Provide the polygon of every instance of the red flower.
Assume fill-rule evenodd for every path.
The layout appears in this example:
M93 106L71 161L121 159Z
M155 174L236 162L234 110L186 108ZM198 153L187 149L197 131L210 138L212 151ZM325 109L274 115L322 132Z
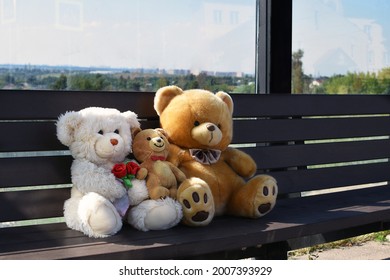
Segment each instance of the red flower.
M111 171L114 175L115 177L120 179L124 185L128 188L132 188L132 184L131 180L135 178L136 173L140 170L140 166L136 163L132 162L124 162L126 163L121 163L115 164Z
M126 164L127 172L127 173L132 175L136 175L139 170L140 170L140 166L137 163L133 162L129 162Z
M112 174L113 173L115 177L120 178L122 178L126 176L127 175L127 171L126 166L124 163L117 163L119 164L115 164L112 170Z

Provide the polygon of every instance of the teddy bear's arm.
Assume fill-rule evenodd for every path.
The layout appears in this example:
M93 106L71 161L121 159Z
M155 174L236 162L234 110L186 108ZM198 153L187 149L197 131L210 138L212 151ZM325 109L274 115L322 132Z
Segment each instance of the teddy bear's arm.
M118 198L122 197L126 194L126 190L120 182L116 180L113 174L108 170L104 168L99 167L92 163L88 161L82 160L74 160L71 170L72 176L72 182L82 193L95 192L103 196L112 201Z
M175 175L176 179L179 183L183 182L186 178L186 176L180 169L175 166L170 162L167 162L167 163L169 166L174 175Z
M148 173L148 172L147 168L143 167L142 168L142 164L141 167L139 171L137 172L136 177L139 180L143 180L147 177Z
M178 167L180 164L182 160L183 156L185 152L181 148L174 144L170 144L168 157L167 160L175 166Z
M253 176L256 172L257 168L255 161L253 160L251 156L250 156L244 152L234 148L227 148L223 153L223 158L236 173L243 177L249 178Z

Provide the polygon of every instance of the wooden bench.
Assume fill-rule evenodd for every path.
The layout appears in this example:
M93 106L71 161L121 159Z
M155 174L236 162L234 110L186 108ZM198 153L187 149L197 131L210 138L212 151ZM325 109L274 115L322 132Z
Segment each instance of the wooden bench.
M208 227L192 228L180 225L169 230L140 232L126 225L116 236L104 239L88 238L79 232L68 229L62 219L63 201L69 197L71 158L66 148L60 144L56 137L55 122L60 114L70 110L77 110L91 106L113 107L122 111L131 110L136 112L142 120L142 128L160 126L153 108L154 93L21 91L1 90L0 98L0 259L187 259L192 258L211 259L254 257L273 259L285 259L289 250L361 234L390 228L390 189L388 185L390 178L390 96L264 95L241 94L232 96L235 103L235 117L234 144L243 145L242 149L251 154L258 164L258 173L268 173L277 179L279 186L278 202L274 210L266 216L257 220L229 217L217 217Z

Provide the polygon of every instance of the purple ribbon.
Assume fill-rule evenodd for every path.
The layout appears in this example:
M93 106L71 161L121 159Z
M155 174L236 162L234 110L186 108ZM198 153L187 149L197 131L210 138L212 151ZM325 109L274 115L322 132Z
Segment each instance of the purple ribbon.
M191 149L189 150L192 157L197 161L201 163L206 165L210 165L215 163L219 160L221 153L221 151L219 150L215 150L211 149L207 150L199 149Z

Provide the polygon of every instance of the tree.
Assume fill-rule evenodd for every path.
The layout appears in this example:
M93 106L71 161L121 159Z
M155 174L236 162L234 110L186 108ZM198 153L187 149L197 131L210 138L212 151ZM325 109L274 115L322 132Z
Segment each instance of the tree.
M303 64L302 59L304 54L303 50L299 49L298 51L292 53L292 93L303 93L303 88L304 84L303 77L304 76L303 71Z
M10 84L14 84L15 82L15 77L12 75L8 73L5 75L5 83Z
M383 93L388 94L390 94L390 67L385 67L387 68L383 68L380 72L379 70L378 77L379 83L381 84L384 90L383 89Z
M360 72L358 73L348 73L345 75L336 75L328 79L324 84L325 92L331 94L378 94L386 92L386 84L376 77L378 76L374 73L366 73Z
M91 90L93 89L91 81L88 78L88 77L81 75L74 75L70 80L70 89L73 90Z
M101 74L96 74L94 78L93 77L93 82L91 82L93 91L94 90L104 90L106 85L105 79L103 75Z
M168 85L168 82L166 78L162 77L161 76L158 80L157 85L157 89L160 89L158 88L164 87Z
M204 89L210 90L210 88L211 84L207 74L208 73L202 72L197 76L198 87ZM194 88L196 88L195 86Z
M67 87L67 79L66 75L62 74L60 76L55 82L52 87L55 90L65 90Z

